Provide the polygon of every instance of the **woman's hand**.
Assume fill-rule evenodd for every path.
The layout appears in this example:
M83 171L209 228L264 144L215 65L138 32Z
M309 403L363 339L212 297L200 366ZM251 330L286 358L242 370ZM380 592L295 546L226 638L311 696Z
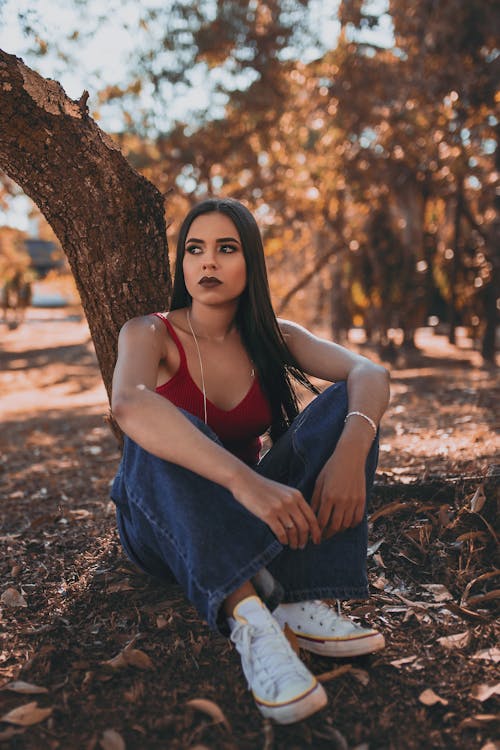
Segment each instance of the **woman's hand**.
M251 470L249 474L245 474L244 479L240 478L231 489L235 499L256 516L267 524L281 543L289 546L293 549L304 548L310 537L317 545L321 540L321 533L317 518L299 490L268 479Z
M365 460L357 451L350 447L342 447L339 443L336 449L319 474L316 481L311 504L312 509L316 514L323 538L328 538L336 533L355 526L359 524L363 518L366 500Z

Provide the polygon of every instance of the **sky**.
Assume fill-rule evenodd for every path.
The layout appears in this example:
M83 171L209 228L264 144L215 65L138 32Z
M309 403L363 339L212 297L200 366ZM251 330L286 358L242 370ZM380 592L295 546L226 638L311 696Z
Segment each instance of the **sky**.
M98 107L98 92L109 85L124 85L130 81L130 61L139 49L147 49L163 30L153 28L141 29L140 20L141 3L123 3L119 0L107 0L104 13L102 2L95 0L80 0L74 3L63 0L0 0L0 48L18 56L42 75L59 81L69 96L78 99L85 88L91 93L88 104L91 112L99 109L99 126L108 131L119 131L123 126L123 115L119 103ZM169 114L172 119L196 120L196 113L217 102L207 83L205 67L201 65L190 72L191 86L169 96ZM312 27L324 48L333 47L340 28L335 16L340 1L309 0L308 7ZM6 224L30 232L34 229L28 215L31 203L23 194L11 200L7 211L0 208L0 226ZM388 46L391 42L391 29L389 16L385 16L380 28L367 34L367 40ZM141 93L140 106L155 115L155 101L152 88L146 86ZM30 53L35 34L48 46L47 54L41 56ZM386 10L387 0L369 0L364 4L375 11ZM31 40L24 35L19 20L20 13L33 28ZM319 48L311 48L302 53L301 59L306 63L319 55ZM165 0L147 0L148 7L164 6ZM66 39L76 29L80 30L78 40L71 42ZM56 40L63 56L56 55L50 40Z

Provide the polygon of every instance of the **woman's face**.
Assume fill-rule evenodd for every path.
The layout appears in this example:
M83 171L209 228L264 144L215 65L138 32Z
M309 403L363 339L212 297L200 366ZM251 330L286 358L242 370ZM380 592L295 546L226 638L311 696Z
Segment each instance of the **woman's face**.
M238 231L230 218L223 213L211 212L197 217L191 224L186 237L183 269L186 287L193 300L198 300L207 304L215 304L237 300L244 290L247 282L246 264L240 237Z

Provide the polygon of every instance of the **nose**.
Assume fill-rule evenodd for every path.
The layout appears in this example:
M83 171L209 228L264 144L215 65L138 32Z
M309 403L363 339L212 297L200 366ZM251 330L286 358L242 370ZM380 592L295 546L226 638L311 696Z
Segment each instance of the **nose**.
M212 269L216 268L217 264L216 261L216 257L212 254L208 253L203 256L202 267L204 269Z

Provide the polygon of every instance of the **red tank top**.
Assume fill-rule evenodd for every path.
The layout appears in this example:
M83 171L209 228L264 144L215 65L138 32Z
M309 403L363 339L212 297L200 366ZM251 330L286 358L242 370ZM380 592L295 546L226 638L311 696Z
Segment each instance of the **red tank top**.
M207 399L206 403L207 413L207 422L220 439L224 447L246 463L253 465L258 462L261 445L260 436L269 428L272 418L270 405L261 388L257 375L249 390L240 403L230 410L221 409ZM171 379L156 388L156 392L165 397L176 406L185 410L202 420L204 419L203 393L192 378L189 372L185 351L170 321L161 313L155 313L165 324L179 352L180 364L178 369Z

